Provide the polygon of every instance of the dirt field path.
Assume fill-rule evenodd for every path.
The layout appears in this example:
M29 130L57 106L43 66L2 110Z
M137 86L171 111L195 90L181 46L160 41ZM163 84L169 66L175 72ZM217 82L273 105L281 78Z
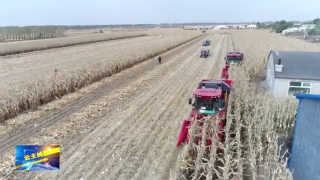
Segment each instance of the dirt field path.
M145 50L147 44L156 43L161 43L162 39L155 36L148 36L144 37L138 37L136 38L119 40L107 42L103 42L79 46L62 48L31 53L4 57L0 57L0 87L5 88L9 86L13 86L24 82L45 76L49 76L54 74L54 70L58 68L59 73L63 73L72 69L96 62L108 62L112 59L114 61L118 59L126 59L138 56L139 51ZM174 39L178 37L171 37ZM108 63L111 65L112 62Z
M191 96L194 89L198 81L204 78L218 78L223 64L223 59L229 39L226 35L211 36L212 44L210 47L211 51L211 56L207 59L199 59L200 48L200 44L196 44L187 49L176 58L154 70L148 73L148 75L139 79L135 82L138 87L131 86L123 90L124 94L115 92L114 97L117 101L113 100L108 96L99 100L113 104L107 105L110 111L106 116L101 112L95 112L96 108L103 109L103 106L96 104L92 105L90 114L87 118L96 118L98 125L95 129L85 128L75 136L70 136L62 142L61 165L59 172L31 172L27 174L23 172L15 172L11 175L20 179L137 179L167 179L169 172L173 167L177 158L176 147L176 143L182 120L187 117L190 107L187 103L187 99ZM41 137L36 137L39 144L47 142L52 140ZM131 93L130 90L136 91L130 96L125 96Z

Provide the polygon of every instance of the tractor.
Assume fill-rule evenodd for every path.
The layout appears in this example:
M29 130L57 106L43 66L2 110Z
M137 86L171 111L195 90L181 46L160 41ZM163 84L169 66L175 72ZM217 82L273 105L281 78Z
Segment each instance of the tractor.
M230 64L230 65L241 64L244 57L243 53L237 52L229 52L225 58L226 62L226 63Z
M209 40L207 40L203 42L202 46L209 46L211 43L211 41Z
M210 50L208 49L204 49L206 48L202 49L201 50L200 58L205 57L203 58L207 58L209 56Z
M184 120L182 126L177 145L178 148L185 140L189 145L190 141L189 128L192 123L199 122L203 118L207 116L213 116L217 117L222 120L219 124L219 131L218 136L220 142L224 142L224 128L226 121L226 109L228 101L228 97L229 97L232 84L232 80L216 80L204 79L198 84L198 88L193 92L193 97L189 99L189 103L192 107L191 112L189 118ZM197 144L202 141L201 135L196 137L195 142L193 142ZM212 141L209 137L206 141L206 146L211 146ZM201 134L202 128L200 127L199 131Z

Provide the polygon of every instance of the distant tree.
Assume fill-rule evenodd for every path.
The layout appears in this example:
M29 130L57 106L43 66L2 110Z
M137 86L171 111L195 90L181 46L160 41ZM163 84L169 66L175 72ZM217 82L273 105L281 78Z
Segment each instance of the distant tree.
M292 22L288 22L284 20L279 20L281 21L276 21L275 23L271 25L272 29L277 33L281 33L282 31L291 27L293 27L294 23Z
M282 20L278 22L279 25L283 25L287 23L285 20Z
M317 18L312 21L313 24L317 24L320 23L320 18Z
M262 23L258 22L257 24L256 22L257 28L263 28L261 29L269 28L267 24L266 23Z
M315 36L320 35L320 22L315 26L316 27L309 30L308 31L308 35L311 36Z

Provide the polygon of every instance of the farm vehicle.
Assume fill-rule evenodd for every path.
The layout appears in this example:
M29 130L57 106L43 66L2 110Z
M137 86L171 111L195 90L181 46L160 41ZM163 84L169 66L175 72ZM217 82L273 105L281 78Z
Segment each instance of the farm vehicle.
M230 78L229 77L229 69L230 65L226 62L226 64L224 68L222 69L221 78L226 79Z
M207 40L203 42L202 46L209 46L211 43L211 41L209 40Z
M226 62L226 63L230 64L230 65L241 64L244 57L243 53L237 52L229 52L225 58Z
M242 61L244 57L243 53L237 52L229 52L225 58L226 64L224 68L222 70L221 74L221 78L226 79L228 79L229 75L229 69L230 65L241 65L242 63Z
M206 58L209 56L210 50L208 49L201 49L200 59L201 58L203 57Z
M199 134L191 141L198 145L202 140L202 127L203 125L202 120L204 117L211 116L219 118L221 120L219 123L219 129L218 138L219 142L224 142L224 128L226 121L226 115L227 109L228 99L232 85L232 80L216 80L204 79L198 84L198 88L193 92L192 98L189 98L189 103L192 107L191 112L188 118L184 120L181 129L177 145L178 148L185 140L189 145L191 137L190 138L189 129L192 123L200 123L199 130ZM205 141L206 146L211 146L212 142L211 138L207 138Z

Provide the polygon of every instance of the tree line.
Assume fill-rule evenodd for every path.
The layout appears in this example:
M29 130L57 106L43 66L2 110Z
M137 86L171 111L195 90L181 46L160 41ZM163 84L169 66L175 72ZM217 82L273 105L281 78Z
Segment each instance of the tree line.
M259 22L256 24L258 28L260 28L265 29L270 28L277 33L281 33L283 30L294 27L294 23L293 21L279 20L281 21L277 21L274 23L268 24ZM315 28L309 29L307 34L311 36L320 35L320 18L316 18L311 21L304 22L301 24L314 24L315 26Z

